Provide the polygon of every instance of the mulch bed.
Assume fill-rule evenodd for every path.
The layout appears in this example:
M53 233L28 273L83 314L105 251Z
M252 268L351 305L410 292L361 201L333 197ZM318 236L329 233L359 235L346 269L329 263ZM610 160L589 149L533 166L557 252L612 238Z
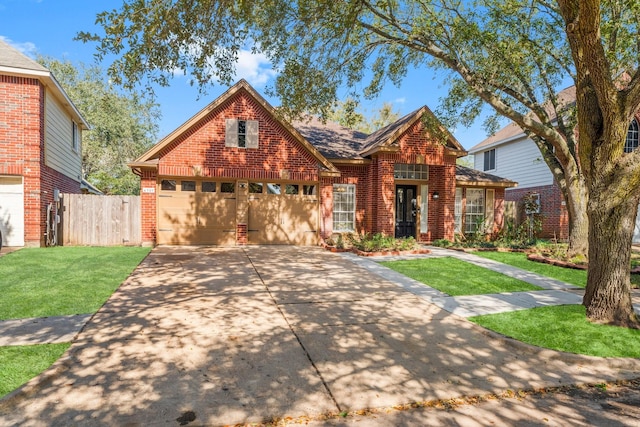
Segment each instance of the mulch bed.
M577 264L569 262L547 257L537 254L528 254L527 258L532 261L544 263L561 267L568 268L583 270L587 270L588 266L585 264Z

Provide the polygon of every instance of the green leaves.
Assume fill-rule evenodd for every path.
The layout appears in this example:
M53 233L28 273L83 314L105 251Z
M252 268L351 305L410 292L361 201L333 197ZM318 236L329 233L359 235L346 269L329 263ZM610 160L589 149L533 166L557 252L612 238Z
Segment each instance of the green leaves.
M83 170L86 179L100 190L108 194L137 194L139 190L138 178L132 174L127 164L144 152L155 142L158 126L159 111L156 104L143 94L135 91L121 91L111 85L100 67L81 64L76 68L71 62L42 57L37 60L51 71L91 126L91 130L83 132L82 144Z

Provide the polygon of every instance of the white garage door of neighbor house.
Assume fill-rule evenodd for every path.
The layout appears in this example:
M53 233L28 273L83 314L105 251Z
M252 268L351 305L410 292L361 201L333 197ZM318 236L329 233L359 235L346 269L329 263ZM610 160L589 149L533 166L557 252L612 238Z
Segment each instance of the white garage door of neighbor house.
M0 229L2 234L3 246L24 246L24 195L22 177L0 177Z

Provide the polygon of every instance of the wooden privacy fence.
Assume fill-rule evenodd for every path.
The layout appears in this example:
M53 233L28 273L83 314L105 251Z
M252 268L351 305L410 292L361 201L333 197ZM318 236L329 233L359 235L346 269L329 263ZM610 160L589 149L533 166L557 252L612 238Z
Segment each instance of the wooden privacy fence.
M60 244L67 246L98 246L141 245L141 204L139 196L110 196L79 194L62 194L60 212L61 220L61 235Z

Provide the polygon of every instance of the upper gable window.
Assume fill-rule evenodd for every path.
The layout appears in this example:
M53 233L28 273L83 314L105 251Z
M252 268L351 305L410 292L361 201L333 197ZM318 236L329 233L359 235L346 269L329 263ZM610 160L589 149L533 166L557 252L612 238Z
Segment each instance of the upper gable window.
M73 150L77 152L79 149L79 132L78 127L76 123L72 121L72 146Z
M633 119L629 126L627 135L624 147L624 153L630 153L639 147L639 126L637 120Z
M252 120L226 119L225 147L251 148L258 148L258 121Z
M496 154L495 149L492 149L485 152L484 153L484 171L495 170L496 168Z
M402 164L398 163L394 165L394 179L419 180L428 180L429 174L428 165L420 164Z

